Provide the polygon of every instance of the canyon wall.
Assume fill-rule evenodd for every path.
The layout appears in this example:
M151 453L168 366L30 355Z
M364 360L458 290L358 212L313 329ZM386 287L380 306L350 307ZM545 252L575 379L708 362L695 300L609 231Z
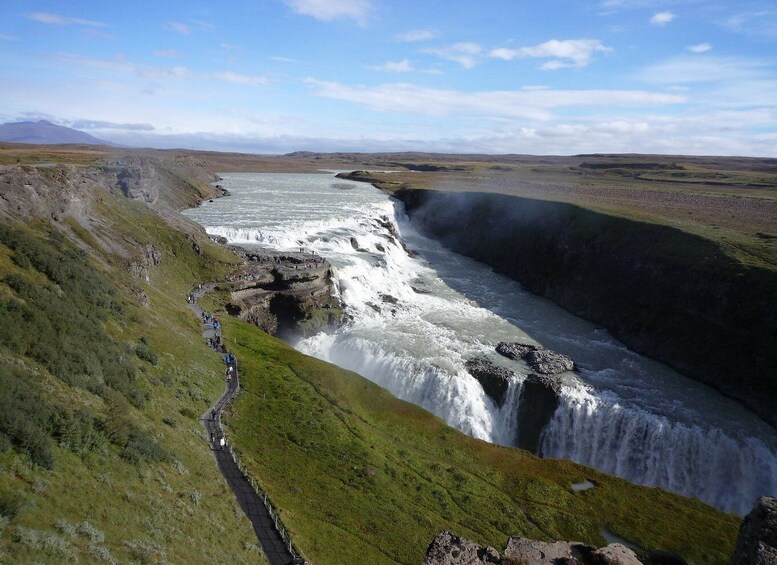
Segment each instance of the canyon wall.
M410 218L422 232L441 241L450 249L480 261L521 283L529 291L547 297L574 314L603 326L632 349L663 362L688 377L704 382L730 397L739 400L771 424L777 427L777 272L744 265L726 254L713 242L671 227L606 215L569 204L490 193L450 193L427 190L400 189L393 195L404 202Z

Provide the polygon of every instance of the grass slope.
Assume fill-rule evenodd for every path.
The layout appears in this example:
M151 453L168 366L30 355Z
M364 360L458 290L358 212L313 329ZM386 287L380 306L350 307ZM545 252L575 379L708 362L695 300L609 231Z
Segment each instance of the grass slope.
M220 359L203 344L198 320L188 311L183 296L197 281L222 276L236 259L203 241L198 255L189 240L147 207L107 192L94 214L102 220L92 233L70 220L56 227L44 220L26 226L10 223L0 225L0 326L4 335L0 348L0 562L17 563L108 562L263 562L251 527L217 470L198 418L223 390ZM161 266L151 269L151 285L129 275L127 256L106 252L97 242L152 243L162 255ZM147 295L147 306L138 299L140 293Z
M566 539L604 545L603 527L645 550L660 548L678 552L694 563L727 563L733 551L739 520L696 501L655 489L631 485L625 481L567 461L539 459L524 451L492 445L466 436L420 408L392 397L387 391L357 375L299 353L282 342L232 318L225 323L225 339L241 360L241 382L247 391L237 398L225 419L239 456L277 505L297 545L314 563L419 563L428 544L443 527L484 544L502 548L509 534L547 540ZM582 493L571 492L570 485L585 478L594 481L598 487Z

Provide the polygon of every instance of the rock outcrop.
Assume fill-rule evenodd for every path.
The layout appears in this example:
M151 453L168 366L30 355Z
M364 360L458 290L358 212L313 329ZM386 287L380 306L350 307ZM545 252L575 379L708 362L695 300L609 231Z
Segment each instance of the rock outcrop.
M769 497L760 497L753 509L745 518L741 525L736 548L732 561L732 565L777 565L777 498Z
M516 564L533 565L644 565L632 550L621 544L611 544L599 549L582 543L558 541L554 542L542 542L519 537L510 537L502 555L491 547L483 547L465 538L459 537L444 529L434 539L427 550L424 565L469 565L480 564L511 565Z
M344 321L343 305L335 294L331 278L331 265L322 257L307 253L280 253L252 251L233 246L229 248L244 259L243 272L234 276L229 288L231 294L230 313L258 326L267 332L277 336L294 332L309 335L324 329L336 327Z
M444 529L432 542L427 550L424 565L459 565L483 563L502 564L503 560L497 551L490 547L484 548L469 540L455 535Z
M575 367L574 362L570 357L536 345L519 343L500 342L496 347L496 351L506 357L516 360L520 359L526 362L535 373L546 375L553 375L568 371L574 370Z
M505 368L499 367L489 360L482 357L478 357L467 360L465 365L467 370L473 377L479 381L486 393L499 407L503 406L506 394L510 381L515 377L515 373Z
M525 379L520 398L520 408L518 416L518 432L516 440L516 446L541 456L540 447L540 439L542 431L552 418L559 404L559 397L561 390L561 379L555 376L531 374Z
M130 272L135 276L147 282L150 282L149 272L149 268L158 266L162 260L162 254L155 248L153 244L149 243L140 247L139 252L136 257L135 261L131 262L130 267Z

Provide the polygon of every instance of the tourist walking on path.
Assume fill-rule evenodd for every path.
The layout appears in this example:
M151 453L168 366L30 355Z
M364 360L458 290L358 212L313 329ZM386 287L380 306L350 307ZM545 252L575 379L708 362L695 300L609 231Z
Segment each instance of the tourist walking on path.
M215 316L205 313L196 303L196 298L214 284L205 284L191 295L190 307L197 316L204 318L202 336L216 351L223 352L225 363L232 371L231 379L226 380L226 391L203 416L202 421L207 433L206 438L210 437L214 456L219 469L241 508L250 520L259 542L270 565L284 565L306 563L296 553L280 533L275 517L248 478L242 471L228 446L220 420L220 414L238 392L240 387L237 360L233 353L226 350L220 342L220 327ZM218 327L219 332L214 331Z

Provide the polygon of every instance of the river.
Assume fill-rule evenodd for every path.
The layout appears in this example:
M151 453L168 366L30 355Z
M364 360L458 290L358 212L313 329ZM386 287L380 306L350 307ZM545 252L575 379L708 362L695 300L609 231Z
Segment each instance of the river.
M759 495L777 495L777 437L774 430L740 405L658 363L633 352L601 329L522 289L519 284L473 260L448 251L432 239L421 236L405 215L402 204L367 184L335 179L332 172L317 174L244 173L224 174L221 183L232 195L184 212L212 234L226 237L231 243L289 250L303 247L327 258L333 266L336 288L345 303L351 321L333 333L323 333L292 343L298 350L357 372L391 391L398 397L424 407L463 432L487 441L511 446L515 440L521 385L529 370L524 363L509 360L493 352L498 341L533 342L573 357L583 383L564 386L559 408L540 438L543 456L567 458L636 482L699 498L720 509L745 515ZM480 355L516 372L503 406L499 409L465 368L466 359Z

